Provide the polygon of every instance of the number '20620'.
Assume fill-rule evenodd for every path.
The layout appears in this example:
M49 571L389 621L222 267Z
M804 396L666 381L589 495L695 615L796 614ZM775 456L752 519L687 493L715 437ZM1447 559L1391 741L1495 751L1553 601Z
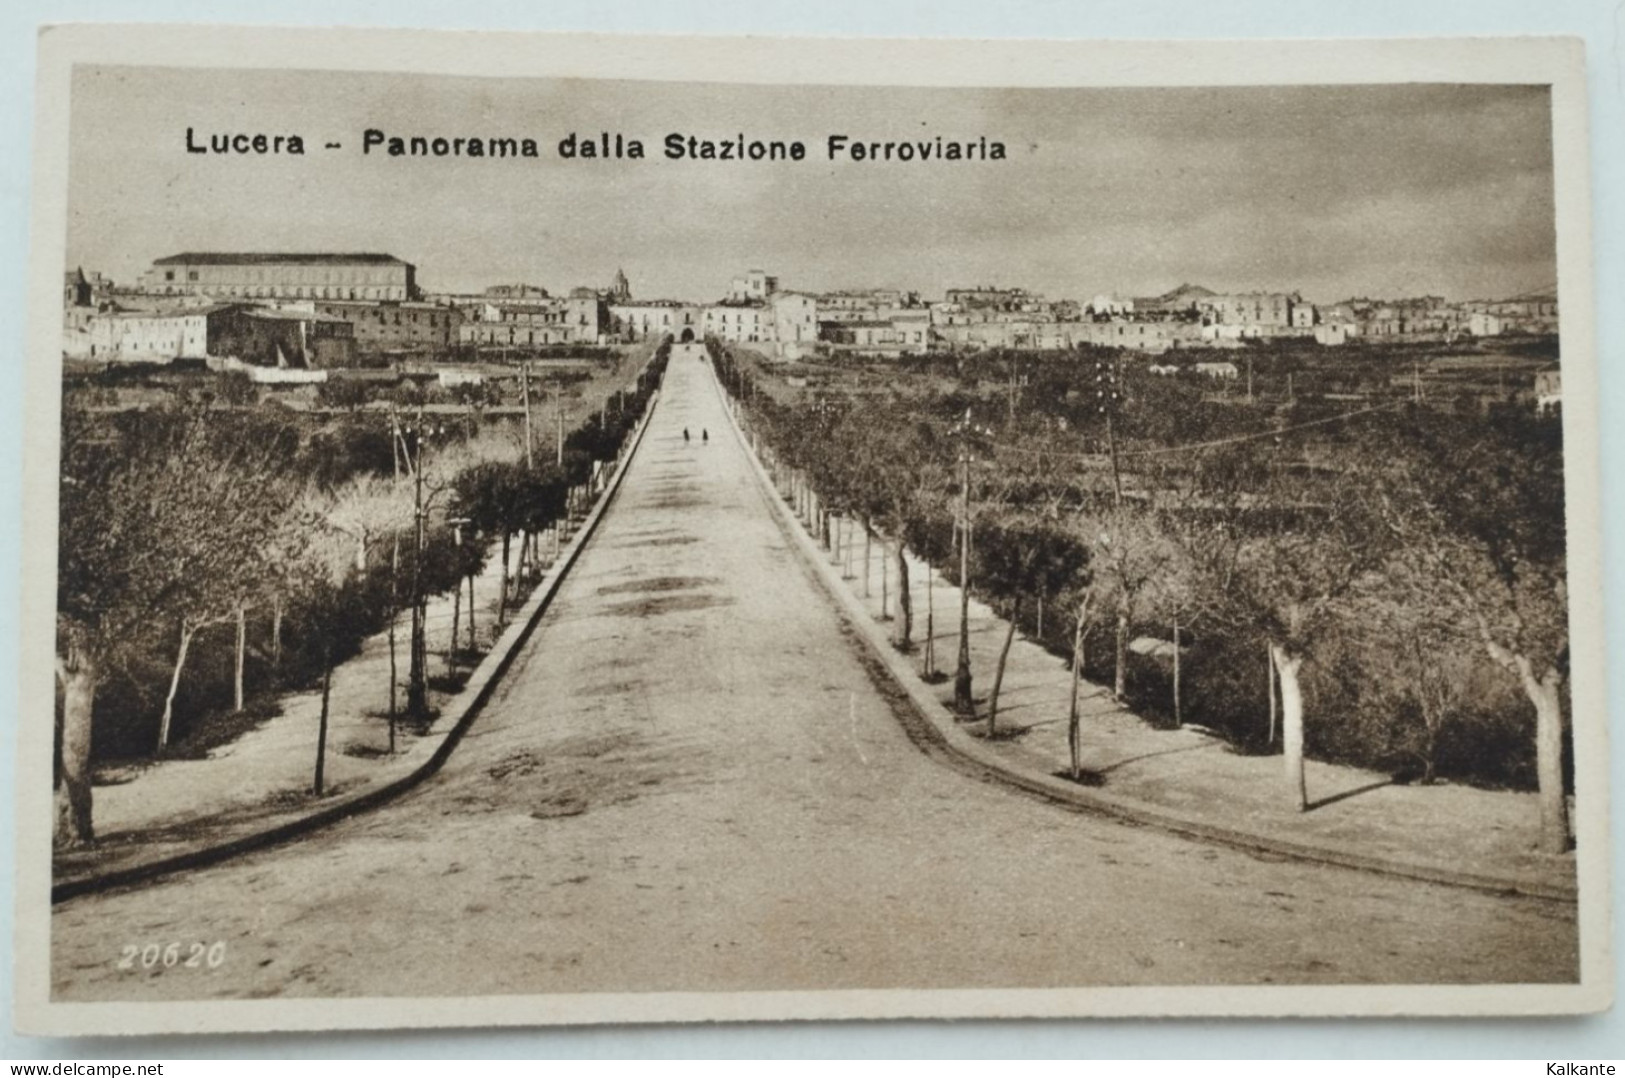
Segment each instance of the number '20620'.
M205 968L214 969L222 966L226 955L226 943L222 940L209 945L199 942L185 943L171 942L166 945L154 942L145 945L127 944L123 946L116 968L123 970L181 967L191 969Z

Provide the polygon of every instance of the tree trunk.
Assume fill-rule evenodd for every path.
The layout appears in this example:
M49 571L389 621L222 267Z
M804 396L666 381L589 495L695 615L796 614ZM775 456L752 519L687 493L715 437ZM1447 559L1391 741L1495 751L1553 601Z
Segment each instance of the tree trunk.
M282 658L282 629L284 614L283 598L280 593L273 597L272 628L272 654L273 668L280 674Z
M1016 630L1019 613L1019 599L1011 601L1006 635L998 659L989 699L988 736L991 740L996 734L999 697L1008 657Z
M864 536L863 553L864 558L862 579L863 583L863 595L866 599L872 596L870 587L871 571L870 567L871 557L871 532L868 519L865 517L862 522Z
M927 613L925 636L924 672L927 678L934 677L936 673L934 617L934 589L935 569L926 562L927 579L926 583Z
M1082 674L1084 657L1084 634L1090 597L1086 594L1080 605L1076 620L1073 641L1068 723L1068 739L1072 777L1075 781L1081 778L1081 736L1079 706L1079 686Z
M497 621L499 625L503 623L505 617L508 587L508 573L511 533L504 528L503 537L500 573L499 604L497 614Z
M1301 656L1292 655L1283 646L1271 644L1271 654L1280 678L1280 689L1284 767L1290 796L1294 797L1299 811L1306 811L1308 806L1304 760L1304 723L1302 693L1299 673L1303 660Z
M1180 628L1177 616L1173 619L1172 630L1174 651L1173 655L1172 676L1173 709L1176 728L1182 728L1181 693L1181 657Z
M93 707L100 674L94 663L79 650L70 648L68 659L58 661L58 674L63 694L61 741L54 796L53 844L60 848L76 847L93 841L91 760Z
M182 672L195 630L183 617L181 624L179 646L176 660L161 717L157 744L160 750L169 744L173 714L173 706Z
M528 555L529 551L529 531L520 531L518 558L514 575L514 606L520 605L530 570Z
M880 543L881 549L881 602L880 615L882 621L890 618L889 605L889 548L886 540L883 536Z
M468 647L472 655L477 649L476 608L476 574L470 574L468 578Z
M238 603L236 611L236 630L234 676L234 711L241 712L244 708L244 677L246 642L246 609L244 604Z
M1269 710L1266 747L1274 745L1276 737L1277 705L1276 688L1276 671L1274 653L1272 646L1267 644L1266 649L1268 668L1268 688Z
M1518 662L1524 688L1536 711L1536 764L1540 813L1540 849L1546 854L1562 854L1570 848L1570 830L1562 767L1562 746L1563 724L1560 695L1562 676L1556 669L1549 669L1537 678L1529 661L1520 656Z
M900 541L897 546L898 592L898 624L897 645L899 649L906 652L912 648L912 600L910 574L904 545Z
M1126 698L1126 670L1129 621L1126 612L1121 609L1117 612L1115 630L1115 648L1114 697L1120 702Z
M323 650L323 672L322 689L319 718L318 739L313 785L313 791L316 796L322 796L324 792L324 777L325 757L328 729L331 673L332 669L331 652L331 642L325 642ZM391 750L393 753L393 722L391 728Z
M449 643L446 654L446 662L448 675L454 675L456 667L456 652L458 645L458 634L460 626L460 614L462 602L462 590L460 582L454 588L454 604Z

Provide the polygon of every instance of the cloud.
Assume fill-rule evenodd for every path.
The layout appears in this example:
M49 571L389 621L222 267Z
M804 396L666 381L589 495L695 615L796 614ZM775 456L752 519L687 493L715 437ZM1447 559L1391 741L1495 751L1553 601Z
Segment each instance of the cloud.
M959 283L1000 281L1074 297L1111 287L1149 293L1192 278L1216 288L1297 287L1318 298L1428 290L1458 297L1511 294L1555 277L1549 94L1540 86L1417 86L994 90L770 86L456 78L361 73L83 68L74 76L68 258L128 281L153 258L187 248L388 250L417 263L427 285L459 289L524 278L556 288L606 280L624 264L638 293L711 298L747 263L775 270L788 283L812 289L883 283L936 292ZM536 160L392 159L358 152L366 127L407 135L535 137L542 152ZM1002 162L828 162L823 141L830 132L877 140L998 138L1009 156ZM659 145L669 131L714 138L802 139L804 162L669 162ZM190 155L183 149L186 127L202 132L301 132L313 149L304 157ZM642 161L560 161L554 150L560 137L605 131L644 141Z

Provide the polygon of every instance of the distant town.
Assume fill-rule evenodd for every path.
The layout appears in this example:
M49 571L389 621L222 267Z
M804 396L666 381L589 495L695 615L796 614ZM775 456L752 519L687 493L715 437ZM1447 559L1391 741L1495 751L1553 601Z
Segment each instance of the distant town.
M1439 296L1307 302L1298 292L1222 292L1190 283L1149 298L1103 293L1088 299L1053 298L1019 287L980 285L948 289L940 299L893 287L815 292L786 287L776 275L753 269L734 277L722 297L711 302L639 297L622 271L606 287L579 286L559 295L533 284L498 284L477 293L437 292L420 288L414 264L382 253L187 252L158 258L128 286L81 268L65 274L64 351L71 370L198 361L266 383L320 382L329 371L416 359L444 365L518 356L545 347L622 345L670 335L677 342L708 338L752 347L769 359L790 362L843 357L890 358L937 352L974 353L997 349L1063 352L1087 347L1123 349L1156 357L1151 373L1236 378L1236 365L1214 359L1212 351L1273 342L1335 348L1363 342L1393 344L1557 333L1556 288L1503 298L1451 302ZM1542 409L1558 402L1561 386L1555 368L1536 380ZM1180 362L1182 351L1204 362Z

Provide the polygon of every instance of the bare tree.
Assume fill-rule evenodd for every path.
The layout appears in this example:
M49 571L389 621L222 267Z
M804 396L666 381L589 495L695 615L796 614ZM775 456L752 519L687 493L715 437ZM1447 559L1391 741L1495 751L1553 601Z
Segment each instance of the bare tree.
M332 494L326 518L329 526L351 537L355 545L354 564L356 572L366 571L370 551L375 543L410 524L412 513L411 493L404 485L386 477L367 475L350 480Z
M1092 542L1096 581L1103 588L1114 615L1114 697L1121 702L1126 698L1126 673L1129 632L1145 601L1155 593L1154 586L1169 573L1177 560L1177 550L1151 511L1130 503L1123 503L1092 517L1088 529L1094 533Z

